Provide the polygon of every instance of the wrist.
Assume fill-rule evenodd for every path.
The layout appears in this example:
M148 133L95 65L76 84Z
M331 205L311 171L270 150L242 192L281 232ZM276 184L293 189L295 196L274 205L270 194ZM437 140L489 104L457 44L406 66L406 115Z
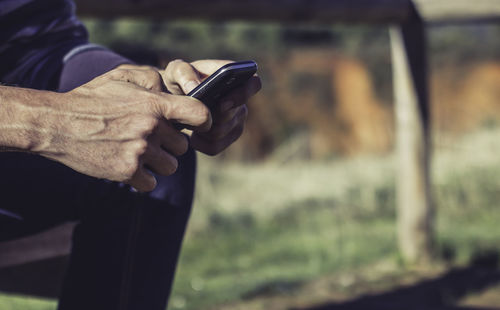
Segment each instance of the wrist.
M39 152L53 139L50 137L51 129L50 120L45 117L52 108L53 103L57 102L55 97L59 94L53 92L13 87L0 86L0 103L1 107L0 114L0 147L4 150L8 150L28 152Z

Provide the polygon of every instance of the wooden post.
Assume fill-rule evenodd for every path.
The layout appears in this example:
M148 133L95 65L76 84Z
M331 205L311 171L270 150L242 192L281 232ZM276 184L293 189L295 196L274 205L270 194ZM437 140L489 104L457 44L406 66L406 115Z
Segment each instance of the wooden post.
M406 22L398 26L391 27L390 32L393 68L396 126L396 147L398 160L397 173L397 220L399 248L404 259L409 263L419 263L427 261L432 257L434 234L433 224L434 212L430 194L429 162L430 152L430 129L427 81L426 42L424 24L414 9L411 18Z

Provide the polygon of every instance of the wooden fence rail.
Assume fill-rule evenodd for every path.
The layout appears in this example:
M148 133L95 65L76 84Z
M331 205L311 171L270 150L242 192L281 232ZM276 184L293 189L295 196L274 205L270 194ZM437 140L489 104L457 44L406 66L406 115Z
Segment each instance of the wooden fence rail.
M407 19L409 12L409 0L291 0L234 0L230 1L224 0L186 0L180 1L166 0L111 0L107 1L93 0L77 0L78 15L86 15L108 17L130 16L172 19L187 18L197 18L221 21L239 19L257 21L290 22L314 22L329 23L333 21L356 22L364 22L397 23Z
M170 19L189 18L198 18L216 20L225 20L238 19L281 22L321 22L325 23L340 22L386 23L401 23L410 17L413 4L417 8L419 15L427 22L500 21L500 0L374 0L230 0L180 0L76 0L79 15L110 17L130 16L141 17L150 17Z

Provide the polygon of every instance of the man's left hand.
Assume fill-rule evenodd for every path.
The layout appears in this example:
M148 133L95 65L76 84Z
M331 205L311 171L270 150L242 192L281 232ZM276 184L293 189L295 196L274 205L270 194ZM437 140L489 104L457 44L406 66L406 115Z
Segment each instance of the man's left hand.
M213 122L210 130L205 132L199 132L194 129L191 139L191 146L195 149L208 155L217 155L238 139L243 132L245 122L248 112L247 102L249 98L258 92L261 87L261 82L259 77L255 75L249 81L220 100L212 111L212 118ZM179 95L187 94L199 84L207 77L224 65L231 62L223 60L201 60L190 63L180 60L174 60L168 64L165 70L161 72L166 87L171 93Z

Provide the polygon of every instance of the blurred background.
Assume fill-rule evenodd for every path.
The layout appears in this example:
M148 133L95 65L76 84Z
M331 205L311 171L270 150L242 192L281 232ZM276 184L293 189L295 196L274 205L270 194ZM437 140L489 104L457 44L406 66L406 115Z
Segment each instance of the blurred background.
M418 290L419 285L430 283L439 293L437 298L442 305L495 306L500 305L500 279L497 268L500 240L500 25L429 26L429 59L432 121L432 193L436 211L436 240L434 260L418 267L406 264L397 249L396 219L393 91L388 27L384 26L337 25L329 26L302 26L271 23L180 21L171 22L141 19L120 19L110 20L85 18L92 42L107 46L140 63L164 67L172 59L194 60L207 58L252 59L258 63L263 89L251 102L246 131L239 141L221 155L214 158L199 155L199 169L194 210L186 237L169 309L311 309L325 303L342 304L366 294L380 296L406 288ZM55 309L55 301L1 294L0 309ZM487 281L475 272L474 266L486 264L492 268ZM457 288L456 272L469 284Z

